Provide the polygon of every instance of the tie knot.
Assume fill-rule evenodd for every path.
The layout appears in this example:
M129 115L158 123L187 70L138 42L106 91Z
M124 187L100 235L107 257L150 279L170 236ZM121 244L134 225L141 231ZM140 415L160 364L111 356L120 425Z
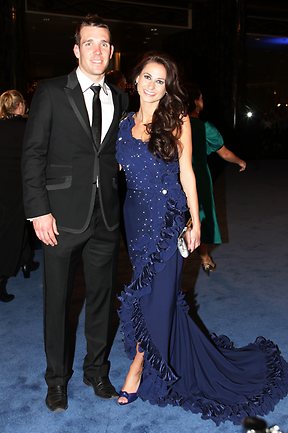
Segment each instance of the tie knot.
M99 94L101 87L100 85L93 85L90 87L93 92L94 92L95 96L99 96Z

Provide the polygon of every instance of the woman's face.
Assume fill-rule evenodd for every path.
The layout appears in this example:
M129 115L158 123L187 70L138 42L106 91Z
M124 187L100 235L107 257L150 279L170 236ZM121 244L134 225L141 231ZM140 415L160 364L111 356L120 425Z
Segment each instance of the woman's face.
M145 102L152 103L159 102L166 93L166 79L167 75L165 67L161 64L155 62L151 62L146 64L143 69L139 75L136 79L137 86L137 90L142 101Z
M24 115L26 110L26 106L25 103L21 102L20 101L16 109L15 110L14 114L23 116Z

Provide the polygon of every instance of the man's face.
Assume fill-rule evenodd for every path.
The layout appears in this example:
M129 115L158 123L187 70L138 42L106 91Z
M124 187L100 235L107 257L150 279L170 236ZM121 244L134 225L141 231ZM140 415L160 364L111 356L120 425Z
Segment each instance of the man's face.
M108 30L104 28L91 26L85 26L81 29L80 36L80 40L79 47L76 43L74 46L74 53L79 62L79 66L82 72L89 77L92 81L97 83L102 79L109 64L109 62L113 54L114 48L110 43L110 35Z

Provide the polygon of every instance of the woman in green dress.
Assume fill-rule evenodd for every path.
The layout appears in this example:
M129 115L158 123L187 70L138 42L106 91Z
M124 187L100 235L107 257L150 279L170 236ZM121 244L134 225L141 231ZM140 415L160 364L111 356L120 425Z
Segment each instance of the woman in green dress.
M246 162L241 159L226 147L222 136L215 126L208 122L204 122L198 118L204 107L203 98L200 89L196 88L192 91L190 91L191 107L190 117L192 129L193 153L193 167L196 179L198 196L201 225L201 243L198 250L201 260L201 264L203 269L209 277L211 271L215 271L216 265L210 254L210 244L221 244L221 236L215 208L212 179L207 160L207 156L216 151L222 159L240 166L240 172L246 170Z

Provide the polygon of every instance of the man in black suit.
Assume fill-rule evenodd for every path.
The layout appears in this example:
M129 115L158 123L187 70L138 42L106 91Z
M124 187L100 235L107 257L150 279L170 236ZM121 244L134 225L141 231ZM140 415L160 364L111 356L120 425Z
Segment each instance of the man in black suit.
M77 27L75 37L74 53L78 61L78 68L68 75L44 81L39 84L31 104L25 137L22 166L23 176L24 203L27 218L32 220L36 235L44 243L44 260L45 318L44 329L47 366L45 377L48 388L45 405L52 411L64 410L68 407L67 384L72 375L72 361L69 357L69 325L68 320L75 265L82 256L86 290L85 331L87 350L83 365L84 383L93 387L96 395L105 398L117 398L117 393L109 379L109 351L108 336L112 295L119 238L119 204L117 188L117 163L115 157L115 145L119 122L128 105L128 95L105 81L105 73L114 50L108 26L96 15L86 17ZM96 127L101 128L101 141L97 143L94 132L92 85L100 85L100 98L102 110L102 121Z

